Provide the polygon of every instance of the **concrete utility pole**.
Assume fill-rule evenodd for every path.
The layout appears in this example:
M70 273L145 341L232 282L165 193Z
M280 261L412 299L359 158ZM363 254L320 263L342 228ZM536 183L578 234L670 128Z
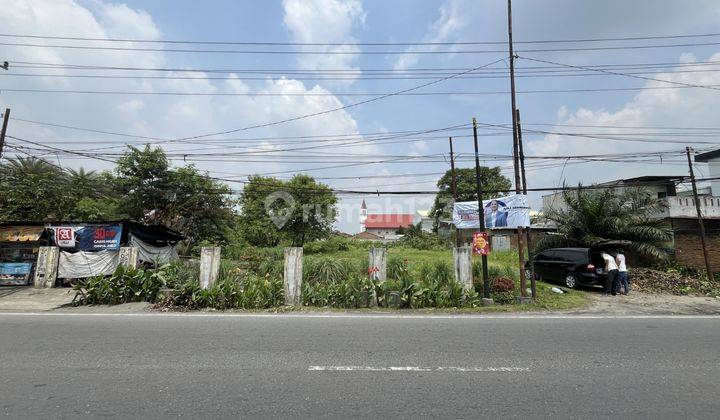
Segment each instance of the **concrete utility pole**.
M713 273L711 269L706 243L706 234L697 189L691 155L693 149L690 147L686 147L686 152L693 193L700 233L701 243L708 279L713 279Z
M476 185L477 190L479 227L480 231L485 231L484 210L482 199L482 195L483 191L479 160L479 150L477 132L477 123L474 117L472 121L473 125L474 148L475 152ZM491 298L487 259L486 255L481 255L482 264L483 286L483 296L486 300Z
M451 170L451 185L454 203L457 202L458 197L457 194L456 175L455 171L454 158L453 146L452 137L449 137L450 156ZM456 227L456 246L461 247L461 239L459 233L459 231Z
M514 66L514 61L515 57L513 48L512 27L512 11L511 0L508 0L508 38L510 71L511 97L511 112L513 131L513 152L514 162L515 188L516 194L521 194L520 166L518 136L518 126L516 110L516 96ZM526 297L525 262L523 244L523 227L517 227L517 241L518 251L521 300Z
M2 157L5 142L6 132L8 124L10 112L10 108L6 108L3 118L2 128L0 132L0 160Z

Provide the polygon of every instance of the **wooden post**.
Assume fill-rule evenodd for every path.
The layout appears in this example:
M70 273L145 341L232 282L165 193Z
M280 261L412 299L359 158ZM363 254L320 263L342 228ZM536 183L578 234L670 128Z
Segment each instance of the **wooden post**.
M3 120L2 127L0 131L0 160L2 157L7 129L8 121L9 121L10 109L8 108L7 107L3 116Z
M473 289L472 257L472 248L468 244L463 246L453 248L453 252L455 272L455 280L462 285L465 291L468 292Z
M289 247L284 249L284 297L285 305L292 306L302 306L302 285L303 263L303 247Z
M483 189L479 161L479 148L477 132L477 123L474 116L472 120L473 128L474 147L475 155L476 185L477 190L479 231L485 231L484 213L483 200L482 202ZM486 255L481 255L482 266L483 288L483 305L491 305L494 303L491 297L490 282L489 277L487 257Z
M34 280L34 288L50 288L55 287L55 283L57 279L59 256L59 247L51 246L41 246L39 249L37 261L35 269Z
M216 281L219 275L221 255L221 247L201 247L200 268L200 284L202 289L209 289Z
M517 130L518 142L519 158L522 187L522 193L527 196L527 181L524 161L525 161L523 146L522 132L520 116L520 111L516 109ZM537 294L536 283L536 278L533 258L532 254L531 235L531 224L524 230L527 249L527 258L530 274L531 294L531 298L535 299Z
M701 243L707 274L709 280L713 280L713 274L710 263L706 242L706 233L699 200L691 155L692 151L692 148L686 146L686 151L693 194L700 234Z
M454 154L452 137L449 137L450 156L451 170L451 185L453 197L453 205L457 202L458 198L457 192L456 175L454 160ZM456 240L456 246L460 248L461 244L460 229L455 228Z

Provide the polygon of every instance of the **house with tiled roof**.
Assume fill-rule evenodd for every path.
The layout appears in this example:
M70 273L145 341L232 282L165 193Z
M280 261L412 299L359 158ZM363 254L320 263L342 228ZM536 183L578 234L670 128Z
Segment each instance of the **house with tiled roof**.
M410 227L415 224L416 215L409 213L390 213L368 214L364 199L361 206L360 220L361 228L361 232L367 232L382 238L390 240L396 239L400 237L397 233L398 229Z

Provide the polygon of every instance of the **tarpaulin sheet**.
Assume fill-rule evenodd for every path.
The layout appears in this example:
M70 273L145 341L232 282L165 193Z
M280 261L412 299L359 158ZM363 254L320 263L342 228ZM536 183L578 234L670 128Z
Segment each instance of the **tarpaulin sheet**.
M71 253L64 251L60 251L58 274L58 278L85 278L100 275L109 275L113 273L118 266L119 260L119 251L102 250L96 252L80 251L75 253Z
M138 248L138 258L140 261L158 264L162 264L177 260L178 258L178 254L175 246L156 247L142 241L134 236L130 236L130 246Z

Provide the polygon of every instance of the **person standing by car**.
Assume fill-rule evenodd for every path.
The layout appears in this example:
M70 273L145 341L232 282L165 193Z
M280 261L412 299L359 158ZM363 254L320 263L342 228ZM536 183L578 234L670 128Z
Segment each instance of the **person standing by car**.
M621 293L627 295L629 292L629 278L626 264L626 260L625 256L622 251L618 251L616 257L616 261L618 268L618 281L623 290Z
M617 283L618 267L615 258L606 252L602 252L601 256L605 262L605 268L606 278L605 287L603 292L603 296L607 296L610 292L614 297L617 293Z

